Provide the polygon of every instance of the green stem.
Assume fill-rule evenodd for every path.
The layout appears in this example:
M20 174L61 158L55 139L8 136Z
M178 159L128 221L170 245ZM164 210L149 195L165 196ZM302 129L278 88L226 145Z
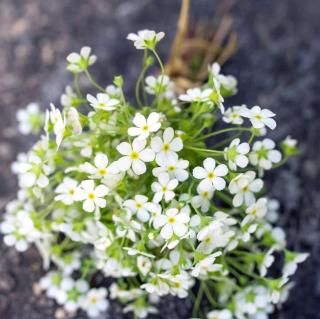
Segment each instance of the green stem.
M208 139L206 138L210 137L222 134L229 132L236 131L246 131L251 132L251 130L250 128L246 128L238 127L236 128L228 128L224 129L214 132L204 135L200 138L199 139L199 140Z
M147 51L147 50L144 51L143 62L143 67L141 72L138 78L135 89L136 100L139 106L142 107L142 103L140 97L140 90L141 84L144 78L145 73L148 68L148 65L146 65Z
M74 87L76 92L78 96L78 97L82 98L83 96L80 89L79 82L79 75L80 74L76 73L74 75Z
M211 304L211 305L215 307L218 306L218 303L216 302L211 294L209 287L204 283L203 282L204 286L204 291L207 298Z
M199 311L200 306L204 291L204 286L203 282L200 282L200 286L199 289L194 305L192 313L192 317L196 317Z
M213 150L201 148L194 147L190 146L186 146L186 148L191 150L203 152L210 153L222 156L224 152L223 151Z
M99 90L103 92L105 92L105 89L98 84L92 77L88 70L87 69L84 71L87 78L92 85Z

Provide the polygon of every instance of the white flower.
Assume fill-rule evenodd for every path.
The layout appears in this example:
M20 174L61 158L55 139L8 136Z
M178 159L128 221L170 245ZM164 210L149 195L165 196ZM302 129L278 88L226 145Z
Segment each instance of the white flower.
M66 107L70 107L75 106L75 103L77 99L77 95L76 94L71 86L66 86L65 91L65 93L61 95L60 102L62 106Z
M226 184L225 180L222 177L228 174L228 170L226 165L220 163L217 167L215 160L211 158L206 158L203 163L204 167L195 167L193 170L193 176L197 179L201 179L199 186L202 190L212 190L210 189L222 190L225 188Z
M108 166L109 161L107 155L102 153L97 153L94 159L94 166L90 163L86 162L86 163L80 165L80 170L89 174L91 179L101 179L105 181L106 180L115 178L115 174L119 174L119 170L116 163L113 163Z
M180 274L174 275L169 274L161 275L161 277L168 280L169 281L170 291L171 294L180 298L185 298L188 296L188 292L190 288L194 285L194 281L192 277L186 272L181 272Z
M171 87L169 86L172 86L172 83L167 75L161 75L157 77L153 76L150 76L146 77L145 82L146 82L146 86L145 88L146 92L152 95L159 95L164 93L165 92L166 94L167 89Z
M263 256L262 261L261 261L259 266L260 270L260 276L265 277L267 274L268 268L270 268L273 263L275 259L274 255L273 257L274 247L271 247L267 252L268 253L263 254Z
M250 109L246 107L241 109L241 116L245 117L250 119L251 123L254 128L259 129L263 128L266 126L271 129L275 129L276 125L276 123L274 119L271 118L275 116L275 114L274 113L267 109L262 109L258 106L255 106Z
M27 105L25 109L22 109L18 110L16 116L19 123L18 127L21 134L27 135L31 133L36 134L39 132L43 123L43 116L39 109L39 105L36 103L31 103Z
M45 276L40 279L39 283L40 287L42 290L46 290L46 293L48 297L56 299L60 291L60 286L62 278L62 274L56 271L49 271Z
M79 114L75 107L69 107L67 111L67 120L70 125L71 125L73 132L73 133L78 134L80 134L82 131L82 126L80 120Z
M157 177L162 173L165 172L169 174L170 178L175 178L180 182L187 180L189 175L186 169L189 165L189 162L186 160L184 160L176 158L169 158L168 160L163 163L161 163L160 167L157 167L152 170L153 175Z
M43 162L41 158L34 153L30 153L27 158L23 156L18 156L18 161L12 164L12 168L13 172L19 174L18 179L19 177L19 186L23 188L28 188L36 185L41 188L44 188L48 186L49 182L48 176L51 172L51 168Z
M252 147L252 151L249 156L250 162L253 165L257 166L262 174L263 170L268 170L272 168L272 164L280 162L282 157L281 153L277 150L274 150L275 146L275 142L268 138L261 141L256 141Z
M137 265L140 272L143 276L146 276L148 274L152 267L152 263L149 258L148 258L144 256L138 256L137 259Z
M214 221L199 231L197 235L197 238L201 243L198 245L197 250L205 254L210 254L214 250L218 248L223 248L227 246L231 238L234 234L234 232L230 230L219 221Z
M227 75L227 76L220 73L221 67L218 63L213 63L212 66L209 66L209 72L213 77L215 79L219 82L221 86L222 86L228 91L232 93L233 93L236 91L237 87L237 80L234 76L230 75Z
M69 254L67 254L61 257L55 256L57 255L52 255L52 260L61 270L64 275L70 275L76 270L80 269L81 265L81 256L80 252L76 251Z
M67 60L68 64L67 69L72 72L77 73L83 72L85 70L90 66L94 64L97 58L95 55L90 55L91 53L91 48L86 46L81 48L80 53L72 53L67 56Z
M95 318L99 316L99 315L107 310L109 306L109 303L106 298L107 296L107 290L104 288L93 288L88 291L86 295L81 301L81 306L84 311L86 311L90 318Z
M265 198L261 198L251 205L246 209L246 213L255 217L262 218L264 217L267 211L267 199Z
M288 136L284 139L283 144L289 148L295 148L297 147L297 143L298 143L296 139L291 138L291 136Z
M233 204L236 208L244 204L248 206L253 204L255 202L255 198L254 193L258 192L262 189L263 185L263 181L260 179L255 179L256 175L255 171L248 171L248 172L241 174L237 176L230 182L229 186L229 190L231 194L235 194L233 200Z
M280 203L277 199L268 199L267 202L267 207L266 220L270 222L270 223L274 223L278 220L279 216L278 211L279 213Z
M151 132L152 133L158 131L161 126L159 113L153 112L148 116L147 120L141 113L136 113L135 118L134 116L133 122L136 127L129 127L128 132L129 136L138 136L139 139L147 139Z
M65 177L62 182L62 183L58 185L54 192L58 193L59 194L55 196L55 200L58 201L62 201L65 205L69 205L73 204L74 201L76 201L75 191L78 185L77 181L71 178L67 177Z
M223 121L227 123L231 123L236 125L240 125L243 124L243 119L241 116L241 110L247 106L243 105L241 106L234 106L230 108L227 109L223 115Z
M150 216L150 212L157 211L157 205L153 203L148 202L148 198L146 196L140 195L135 195L134 200L132 199L126 200L123 204L123 206L129 208L131 212L136 213L139 220L143 222L147 222L149 220Z
M107 94L103 93L98 93L96 97L90 94L87 94L87 99L92 107L96 109L99 109L107 111L111 111L115 109L117 107L114 107L120 103L118 99L110 98L111 97Z
M216 310L210 311L207 315L207 319L232 319L233 317L231 311L227 309L223 309L225 310Z
M250 152L250 147L248 143L240 143L240 139L236 138L231 142L229 146L224 149L224 156L225 160L228 160L228 164L231 170L236 170L238 165L241 168L245 168L248 164L249 161L246 155Z
M161 173L158 178L158 182L153 182L151 186L152 190L155 194L153 200L153 201L157 203L161 201L164 197L165 202L168 202L174 198L175 194L173 190L177 187L178 183L179 182L175 179L170 179L169 174L165 173Z
M102 197L105 197L108 193L109 192L108 188L104 185L98 185L96 188L93 180L84 180L76 190L76 194L75 195L77 200L80 201L84 201L83 204L83 209L87 212L92 212L96 209L103 208L106 206L106 200Z
M133 303L132 303L123 308L123 312L125 313L129 312L133 312L135 318L143 319L148 317L149 314L157 314L158 312L158 311L155 307L146 305L147 304Z
M40 234L35 228L34 224L31 218L29 213L25 211L20 211L15 215L6 215L4 221L0 225L0 230L4 235L4 239L3 237L4 243L8 246L14 246L17 251L22 252L27 250L29 246L29 243L33 242L35 239L39 238Z
M204 190L198 185L197 189L198 195L194 196L192 199L192 203L195 208L200 208L203 213L204 213L208 212L210 205L210 203L214 193L214 189Z
M134 42L134 46L138 49L149 49L153 50L158 42L165 36L165 33L163 32L156 33L155 31L146 29L144 30L139 30L137 34L131 33L127 36L127 39L132 41Z
M82 298L87 291L89 287L86 281L80 279L76 281L70 277L64 277L61 281L61 283L55 299L59 305L63 305L66 311L70 313L74 313L79 309L81 304Z
M120 98L122 94L122 90L114 85L108 85L105 90L106 92L110 97L119 99Z
M190 102L205 102L210 100L210 97L213 92L213 90L209 88L207 89L202 90L198 88L191 88L193 89L188 89L185 94L180 95L179 98L181 101Z
M158 165L165 165L169 159L173 159L173 160L178 158L177 152L181 151L183 147L183 143L180 137L174 137L174 132L173 128L169 127L164 130L162 139L158 136L152 138L151 142L151 146L152 150L156 153L156 161Z
M215 262L216 258L220 256L222 252L216 252L206 257L200 261L193 267L192 272L192 276L195 277L202 279L206 279L207 276L211 273L219 271L223 268L221 264L216 264Z
M51 102L50 107L51 105L51 110L48 114L47 112L47 122L50 117L50 120L53 125L54 133L56 136L56 143L58 147L59 147L62 141L64 135L66 123L65 119L62 115L59 109L57 109Z
M188 229L187 223L189 222L190 218L187 214L183 212L179 212L178 208L170 208L165 211L165 214L162 214L156 217L154 221L154 225L155 229L161 228L160 235L166 240L170 239L174 234L179 237L183 236L187 233Z
M154 160L155 156L154 152L149 148L145 148L146 144L146 140L142 140L135 138L131 146L128 142L121 142L117 147L118 152L124 156L120 158L117 162L118 168L122 171L127 171L131 166L134 173L138 175L144 174L146 171L146 166L144 162L150 162Z
M297 253L286 250L285 253L285 265L283 269L283 277L286 278L293 275L296 271L299 263L302 263L308 258L309 254L307 253Z

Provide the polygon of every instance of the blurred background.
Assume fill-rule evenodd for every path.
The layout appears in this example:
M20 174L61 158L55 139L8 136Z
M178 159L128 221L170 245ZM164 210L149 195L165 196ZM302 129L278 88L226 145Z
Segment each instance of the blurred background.
M311 252L311 257L301 267L296 276L296 284L287 303L273 317L281 319L316 319L320 317L320 143L320 0L238 0L232 10L234 28L238 35L238 51L224 66L223 73L235 75L239 81L239 93L228 103L253 105L257 104L270 109L277 114L278 128L270 135L277 141L289 135L299 140L302 155L295 158L275 173L266 175L272 195L281 201L282 212L279 223L286 230L290 247L296 250ZM18 134L15 112L31 102L38 102L44 110L51 101L58 103L65 86L71 79L65 69L65 57L69 52L78 51L83 45L90 45L99 60L93 68L93 74L102 85L110 84L114 75L123 74L126 88L131 93L139 70L141 56L125 38L127 34L145 28L165 31L166 37L159 47L160 55L165 58L173 40L180 7L180 0L57 0L53 1L33 0L0 0L0 212L8 200L15 196L16 182L10 171L10 165L18 152L27 150L33 141ZM41 261L35 249L22 255L4 246L0 239L0 318L13 319L35 319L64 318L51 301L34 293L32 284L41 276ZM193 22L210 20L221 1L207 0L192 0L191 18ZM190 306L190 301L165 300L159 318L185 318ZM118 306L114 303L106 318L124 318Z

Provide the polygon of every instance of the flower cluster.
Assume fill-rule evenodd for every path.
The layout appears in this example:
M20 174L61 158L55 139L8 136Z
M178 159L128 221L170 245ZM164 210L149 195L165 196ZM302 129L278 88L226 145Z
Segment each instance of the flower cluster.
M86 311L90 317L96 317L108 309L108 298L117 300L124 305L124 312L133 312L136 318L144 318L157 311L156 305L160 297L168 295L185 298L194 290L196 297L192 317L204 316L200 306L204 298L211 307L207 311L206 319L219 319L266 318L276 305L283 302L291 285L289 279L308 255L287 250L284 231L275 225L279 204L267 196L263 179L265 172L279 166L297 152L296 142L289 137L281 143L281 151L277 150L275 142L264 136L268 130L276 127L273 111L255 106L225 106L225 99L236 92L237 82L234 77L221 74L219 64L210 65L208 81L201 87L190 89L179 95L173 84L165 74L144 77L149 67L157 61L163 71L163 65L155 49L164 34L146 30L128 36L135 46L145 52L142 74L137 83L137 108L130 104L124 94L122 77L115 77L113 84L104 88L95 82L88 69L97 60L88 47L69 55L67 69L75 75L74 87L67 87L61 98L62 109L52 104L46 113L43 135L27 154L20 154L12 167L18 177L20 189L16 200L9 203L0 227L6 245L13 246L19 251L24 251L34 243L43 257L44 266L49 272L41 279L40 286L46 294L69 312ZM33 132L41 116L33 121L37 108L28 106L27 111L19 111L19 121L29 120L23 126L22 133ZM79 76L86 76L98 92L85 95L78 83ZM98 286L94 279L97 272L113 279L110 287L89 288ZM282 254L285 260L282 270L276 261ZM228 127L217 129L215 124L224 121Z

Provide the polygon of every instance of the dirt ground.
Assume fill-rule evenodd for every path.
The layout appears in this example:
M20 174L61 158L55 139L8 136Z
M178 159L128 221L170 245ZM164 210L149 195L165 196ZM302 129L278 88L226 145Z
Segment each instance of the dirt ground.
M273 317L280 319L320 319L320 200L320 80L320 4L319 0L239 0L232 12L239 37L238 53L225 65L225 72L238 76L240 93L232 99L233 103L259 104L272 109L277 115L278 128L272 137L277 140L289 135L300 140L302 153L283 168L267 177L272 194L281 201L283 212L279 223L287 230L289 246L300 251L308 251L312 255L296 274L296 284L287 303ZM76 0L58 0L52 1L30 0L0 0L0 134L0 211L9 199L13 198L16 190L16 182L9 168L18 151L26 150L32 143L31 139L21 138L16 129L15 111L36 100L45 109L50 101L57 102L65 86L70 79L65 71L65 55L85 45L91 46L100 59L94 68L94 73L101 83L109 84L114 75L124 74L127 90L131 90L136 77L141 56L125 38L128 33L144 28L166 31L167 35L159 51L163 55L170 46L179 12L179 0ZM33 248L24 254L19 254L0 243L0 319L40 319L61 318L62 314L51 301L33 293L32 285L42 274L40 258ZM179 301L170 299L162 303L160 318L175 319L187 318L191 305L190 300ZM192 15L194 19L207 19L214 11L219 1L207 0L193 0L192 5ZM113 304L105 318L125 318L117 304ZM82 315L75 318L86 318Z

